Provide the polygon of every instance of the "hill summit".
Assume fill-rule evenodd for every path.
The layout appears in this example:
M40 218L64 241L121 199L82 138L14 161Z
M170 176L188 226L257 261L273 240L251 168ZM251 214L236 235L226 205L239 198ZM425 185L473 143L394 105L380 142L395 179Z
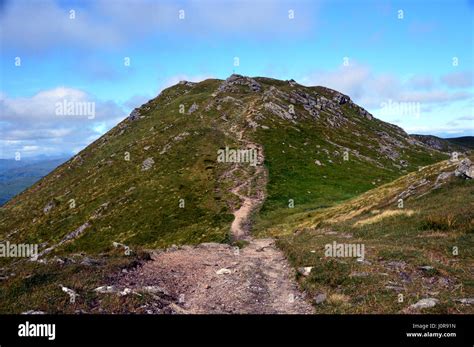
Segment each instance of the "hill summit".
M12 241L40 244L40 257L65 252L102 252L112 248L113 242L139 247L164 247L173 244L196 244L209 241L224 242L244 238L249 234L253 221L263 226L274 219L310 208L327 207L393 180L401 175L446 158L446 154L430 148L407 134L399 127L379 120L344 94L322 86L308 87L291 80L286 81L262 77L248 77L234 74L225 80L208 79L198 83L184 81L164 90L155 98L133 110L129 116L100 138L35 184L5 204L0 210L0 237Z

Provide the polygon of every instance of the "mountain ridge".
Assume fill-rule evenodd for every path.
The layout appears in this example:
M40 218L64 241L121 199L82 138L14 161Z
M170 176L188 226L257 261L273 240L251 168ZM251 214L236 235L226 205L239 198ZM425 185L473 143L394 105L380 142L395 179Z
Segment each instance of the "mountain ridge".
M328 260L318 253L322 241L368 243L368 257L382 272L401 255L410 261L412 240L405 229L420 237L419 228L434 228L433 237L438 237L438 228L447 228L449 242L457 242L464 247L469 242L466 200L473 191L467 180L455 180L452 171L459 164L441 160L450 157L412 138L399 127L380 121L341 93L322 87L304 87L293 82L233 75L224 81L212 79L197 83L180 82L131 112L130 116L50 174L0 208L0 240L38 244L40 253L36 262L0 258L1 292L0 311L20 313L25 311L66 312L163 313L309 313L313 310L330 313L379 312L398 312L397 300L388 295L376 273L367 275L367 262ZM443 268L439 280L460 296L464 294L450 284L458 281L467 286L465 273L456 269ZM446 194L452 206L461 206L453 224L450 214L438 219L441 195L450 189L456 194ZM256 163L229 156L219 161L219 150L255 151ZM79 294L80 299L74 306L63 303L62 288ZM393 211L394 194L403 194L408 211ZM410 278L420 275L411 267L420 266L427 257L422 246L414 264L410 264ZM411 304L422 291L422 275L406 299ZM412 194L431 186L437 188L424 192L425 200L416 201ZM443 288L436 285L448 307L456 307ZM357 291L366 291L367 305L360 305ZM465 178L472 174L472 165L463 159ZM389 229L375 229L381 219L388 222ZM435 242L429 241L430 252L440 252ZM390 280L396 284L398 272L389 271ZM464 254L459 257L460 264L471 264ZM465 226L458 231L450 229L458 223ZM418 211L423 204L429 205L428 211ZM412 226L405 224L410 217L416 221ZM34 300L30 296L30 287L35 287ZM46 299L57 292L58 300ZM320 224L326 215L328 220L329 224ZM402 245L398 252L392 246Z
M229 226L233 218L232 213L243 202L230 190L253 174L253 168L241 164L228 176L229 165L216 163L216 151L220 148L242 146L239 137L261 145L266 154L265 166L270 174L267 187L268 195L261 209L263 217L288 210L287 205L291 199L299 209L309 204L318 205L333 204L407 172L445 157L409 137L401 128L378 120L344 94L322 87L304 87L291 80L283 81L260 77L252 78L233 74L226 80L209 79L198 83L184 81L162 91L158 96L132 111L129 116L96 141L34 185L8 202L0 211L0 223L4 229L13 229L19 237L45 245L59 242L70 234L82 230L77 240L67 243L66 249L108 249L111 240L137 245L162 246L174 243L194 243L230 240ZM350 183L343 180L348 173L343 171L352 170ZM252 193L258 183L254 182L246 188ZM185 208L179 208L181 198L184 202Z

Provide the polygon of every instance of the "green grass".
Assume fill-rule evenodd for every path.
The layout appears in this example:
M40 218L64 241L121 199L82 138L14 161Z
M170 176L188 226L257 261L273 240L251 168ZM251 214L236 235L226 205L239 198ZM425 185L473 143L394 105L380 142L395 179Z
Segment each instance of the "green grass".
M312 298L319 293L325 293L328 297L341 295L347 299L344 303L329 300L316 306L316 313L402 313L410 305L425 297L434 297L440 300L440 304L423 312L428 313L472 313L472 307L456 303L454 299L470 297L474 296L474 284L471 270L474 265L474 187L472 181L454 178L447 184L424 195L420 194L405 201L404 209L415 211L413 215L397 215L381 219L376 223L356 225L358 221L366 220L374 215L394 208L379 200L380 205L371 207L371 209L352 218L320 224L313 227L285 226L294 231L286 232L282 224L273 231L272 235L278 237L278 244L288 256L290 261L295 267L308 266L314 267L309 277L299 276L300 282ZM364 244L368 264L360 263L353 258L332 258L324 256L324 246L333 242L342 243ZM405 262L404 268L398 269L389 267L389 262ZM404 288L399 292L385 287L393 282ZM351 277L350 272L364 272L369 275L363 277ZM404 302L398 302L398 293L404 295ZM342 216L345 210L342 206L338 206L339 212ZM421 270L421 266L431 266L433 269ZM349 201L341 205L352 205L355 201ZM339 215L333 211L331 215L333 219ZM284 231L278 236L277 229ZM318 211L322 216L326 212ZM455 247L459 253L454 254Z
M2 289L0 293L0 313L5 314L16 314L30 310L41 311L53 314L63 313L70 314L81 312L98 314L102 312L119 313L140 312L140 306L149 299L145 296L130 295L121 297L115 294L104 294L96 293L94 289L103 285L109 284L111 274L118 273L123 269L130 269L148 257L147 253L139 252L126 257L116 250L102 255L96 259L102 264L92 266L82 265L78 262L61 264L54 262L47 264L35 263L27 261L20 266L14 266L15 275L1 281ZM69 295L61 290L61 285L73 290L79 295L72 304ZM1 275L8 274L13 269L7 266L2 268ZM70 259L80 260L82 257L71 257Z

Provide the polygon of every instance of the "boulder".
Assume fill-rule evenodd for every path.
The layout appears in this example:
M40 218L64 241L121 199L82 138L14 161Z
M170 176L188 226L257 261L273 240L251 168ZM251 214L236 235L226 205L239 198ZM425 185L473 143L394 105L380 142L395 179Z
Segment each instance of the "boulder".
M259 92L262 88L260 84L255 80L251 78L236 74L233 74L223 82L219 87L217 92L238 92L238 86L247 86L253 92Z
M313 267L299 267L298 270L299 273L304 276L308 276L310 274Z
M471 162L468 158L464 158L459 164L455 171L455 176L459 177L463 177L467 179L472 179L474 176L474 167Z
M350 102L350 98L346 95L339 93L337 93L332 99L340 105L346 104L346 103Z
M193 82L182 80L181 82L180 80L178 84L181 85L183 85L188 87L192 87L197 83Z
M315 305L316 304L320 304L327 300L327 295L324 293L321 293L317 294L314 298Z
M420 300L416 303L410 306L411 309L421 309L434 307L439 301L438 299L432 298L426 298Z

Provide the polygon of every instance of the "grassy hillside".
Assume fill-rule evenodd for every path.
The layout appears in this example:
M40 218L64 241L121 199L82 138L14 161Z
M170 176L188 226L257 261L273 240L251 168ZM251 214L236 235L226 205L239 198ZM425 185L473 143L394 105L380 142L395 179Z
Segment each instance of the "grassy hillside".
M134 110L130 116L88 147L0 208L0 242L39 244L41 254L39 262L13 258L0 258L0 312L20 312L32 306L50 312L73 312L61 292L60 284L81 290L84 296L75 308L97 313L97 296L90 291L105 282L110 272L137 265L137 259L143 250L168 247L173 244L195 244L205 242L231 242L230 227L234 217L232 213L243 202L231 191L257 172L249 163L221 163L217 161L217 150L227 147L245 150L250 143L262 146L266 171L266 199L260 211L254 214L254 231L257 236L275 235L295 266L322 266L315 272L323 277L309 277L301 282L312 294L322 289L345 303L352 302L358 284L365 284L365 279L348 280L348 288L341 286L353 263L319 262L320 255L313 253L325 241L350 234L353 239L368 242L369 258L394 259L412 255L421 262L426 253L413 248L411 238L420 236L417 229L435 210L442 195L430 194L415 207L408 198L405 209L421 210L407 215L396 213L407 225L394 223L393 232L380 231L375 223L363 223L356 227L359 218L380 218L385 223L384 211L389 209L400 189L406 189L423 175L437 175L449 162L421 168L449 157L413 139L398 127L378 120L343 94L323 87L307 87L288 81L234 75L225 81L212 79L197 83L183 82L164 90L159 96ZM378 312L387 302L374 296L365 306L325 305L321 312ZM433 236L432 248L438 252L456 242L464 248L471 241L466 230L456 231L439 241ZM453 196L452 201L458 224L471 215L463 204ZM471 186L453 183L450 189L466 201L470 201ZM123 255L113 246L116 241L131 247L133 256ZM453 276L467 288L467 274L455 272ZM254 180L249 187L249 195L265 182ZM109 307L111 312L121 312L120 303L115 301ZM128 304L136 308L141 304L138 300L122 303L125 310ZM459 257L459 272L467 264ZM421 206L432 206L424 216ZM30 301L31 288L35 288L34 298ZM420 245L431 244L420 237ZM89 256L97 260L91 266ZM384 298L393 299L389 292ZM377 277L372 283L381 283Z
M275 216L296 212L287 208L289 199L293 199L297 210L310 206L325 206L347 199L373 187L387 182L422 165L439 160L444 156L412 142L407 134L397 127L377 120L342 94L322 87L304 87L292 83L264 78L252 79L235 75L226 81L207 80L197 84L181 83L164 91L158 96L134 111L132 115L74 157L0 209L0 235L9 235L10 241L42 244L43 249L55 246L76 231L80 231L76 241L56 248L51 252L99 252L110 248L113 240L133 246L160 247L176 243L193 243L228 240L229 226L233 218L230 211L239 201L228 190L236 181L249 174L249 169L243 166L230 177L225 176L231 165L216 162L217 150L226 147L244 147L238 134L263 145L266 165L269 172L268 196L262 211L262 223L275 220ZM343 160L343 151L348 151L348 161Z
M219 81L208 81L201 84L191 96L186 94L187 86L181 85L165 91L159 97L140 107L140 118L134 120L128 118L42 180L6 204L0 211L0 224L3 235L13 233L10 241L53 244L89 221L89 226L81 238L68 246L65 252L82 251L97 252L111 247L113 241L136 245L158 246L179 242L225 241L227 234L227 227L232 218L222 196L227 193L217 189L218 177L225 168L214 166L216 149L232 143L218 128L211 125L216 115L209 111L204 120L198 116L178 113L182 104L187 111L194 102L203 103L208 99L210 92L218 86ZM143 171L143 163L148 158L153 158L154 163L150 169ZM184 199L184 208L179 208L180 199ZM47 206L51 207L46 213Z
M442 173L452 173L458 164L445 161L427 167L367 192L358 197L330 208L311 211L288 217L284 222L264 231L260 235L277 237L281 246L295 267L312 267L310 276L300 276L301 285L311 294L317 313L400 313L417 312L409 306L426 297L440 300L436 306L422 311L436 313L472 313L472 306L461 304L457 299L472 298L474 294L473 272L474 266L474 187L472 181L450 175L443 179ZM364 244L365 256L362 262L354 258L326 257L325 246L334 242L341 244ZM403 208L399 207L399 198L403 198ZM401 293L404 301L399 301Z

